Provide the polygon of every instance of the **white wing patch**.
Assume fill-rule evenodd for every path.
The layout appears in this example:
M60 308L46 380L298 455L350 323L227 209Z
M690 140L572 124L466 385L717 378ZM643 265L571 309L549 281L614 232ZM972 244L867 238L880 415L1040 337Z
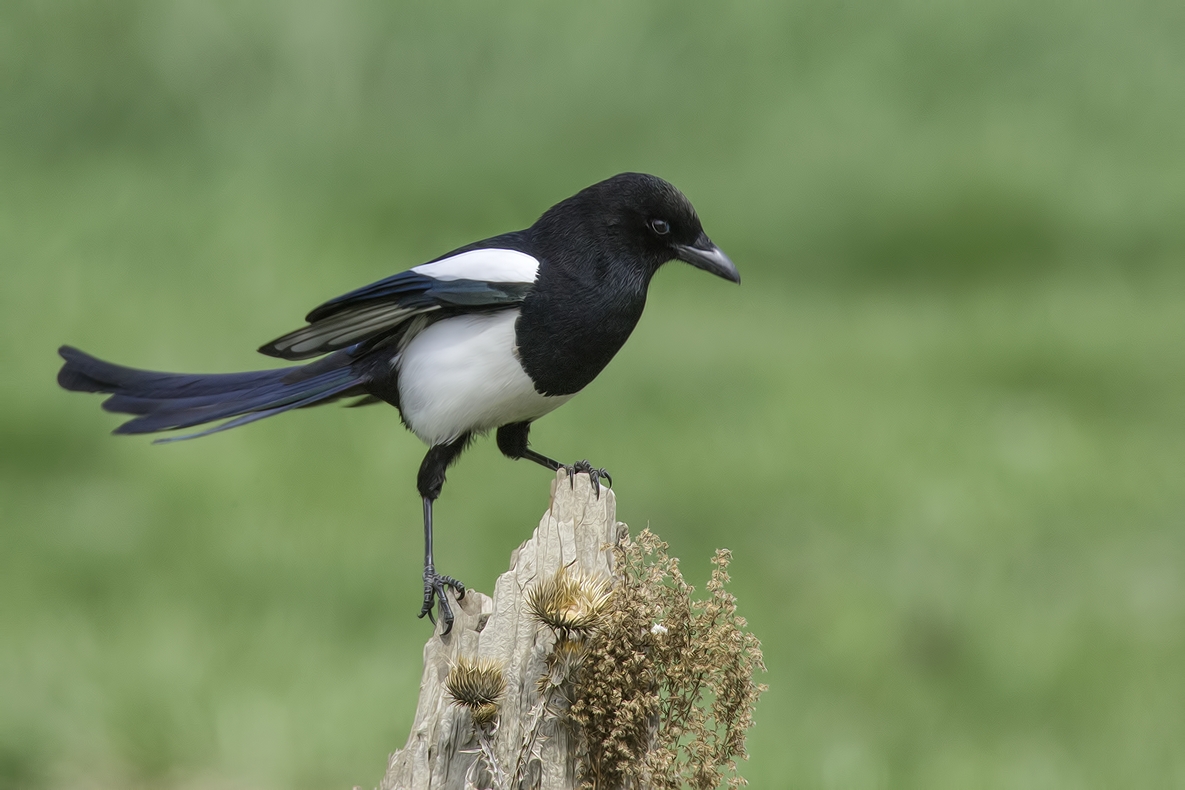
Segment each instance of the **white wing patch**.
M438 261L413 267L411 271L439 280L446 281L463 279L490 282L513 282L530 283L536 280L539 263L533 256L513 250L494 248L467 251Z

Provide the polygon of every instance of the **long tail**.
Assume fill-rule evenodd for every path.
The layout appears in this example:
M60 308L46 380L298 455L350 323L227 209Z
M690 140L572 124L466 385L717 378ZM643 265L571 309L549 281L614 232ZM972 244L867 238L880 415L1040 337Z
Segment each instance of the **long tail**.
M271 370L226 374L178 374L141 370L108 363L69 346L58 349L65 362L58 375L58 383L65 389L73 391L112 393L102 406L107 411L137 415L114 430L118 434L138 434L188 428L222 420L228 420L201 432L156 440L164 442L195 438L236 427L289 410L315 405L354 395L365 395L366 376L352 369L349 355L339 352L307 365Z

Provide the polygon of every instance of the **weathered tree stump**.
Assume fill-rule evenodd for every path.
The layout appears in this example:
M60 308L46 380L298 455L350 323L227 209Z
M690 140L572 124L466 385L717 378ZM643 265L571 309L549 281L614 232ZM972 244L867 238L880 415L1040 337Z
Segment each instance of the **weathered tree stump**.
M485 743L512 786L556 790L576 788L575 746L565 728L553 724L540 732L541 696L537 682L546 672L546 658L555 644L555 634L528 614L526 592L537 581L552 577L562 568L592 577L609 578L613 574L614 547L623 536L625 527L615 520L615 495L602 485L598 496L586 474L571 479L561 469L552 485L552 502L532 537L511 554L510 569L497 579L493 599L472 589L454 607L455 621L451 634L442 637L439 626L424 648L424 669L416 715L406 746L391 756L380 790L464 790L468 787L495 786L486 764L475 765L481 755L480 731L469 710L454 703L444 684L449 672L460 660L492 659L502 666L507 686L500 702L497 737ZM523 749L524 738L532 739L535 747Z

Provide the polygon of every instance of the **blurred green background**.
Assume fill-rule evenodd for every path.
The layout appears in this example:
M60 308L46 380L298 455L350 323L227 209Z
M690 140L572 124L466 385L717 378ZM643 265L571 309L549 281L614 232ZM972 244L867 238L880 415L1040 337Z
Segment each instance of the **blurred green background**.
M166 370L227 371L269 366L252 349L296 325L312 305L474 239L527 225L550 204L618 170L654 171L682 187L745 276L741 288L675 265L656 278L647 315L621 355L584 394L535 428L535 446L560 459L589 458L613 471L623 521L658 531L700 585L717 545L734 550L733 586L770 665L744 772L756 788L1185 788L1185 5L1177 1L750 2L463 3L7 1L0 10L0 788L325 788L375 785L410 727L428 625L414 617L420 603L420 507L413 480L423 449L388 408L309 410L196 442L164 447L106 434L118 422L92 398L57 391L55 346L65 341L117 362ZM486 440L456 467L439 508L440 566L486 592L547 505L547 473L503 460Z

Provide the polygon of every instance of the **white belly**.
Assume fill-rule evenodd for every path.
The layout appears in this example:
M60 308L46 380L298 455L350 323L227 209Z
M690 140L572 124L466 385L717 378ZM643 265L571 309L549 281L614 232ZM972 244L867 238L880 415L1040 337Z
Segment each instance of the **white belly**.
M446 443L468 432L483 432L505 424L536 419L563 404L573 396L546 396L538 394L515 355L515 324L519 310L505 310L491 313L452 317L431 324L411 340L396 360L401 411L407 424L419 438L430 445Z

